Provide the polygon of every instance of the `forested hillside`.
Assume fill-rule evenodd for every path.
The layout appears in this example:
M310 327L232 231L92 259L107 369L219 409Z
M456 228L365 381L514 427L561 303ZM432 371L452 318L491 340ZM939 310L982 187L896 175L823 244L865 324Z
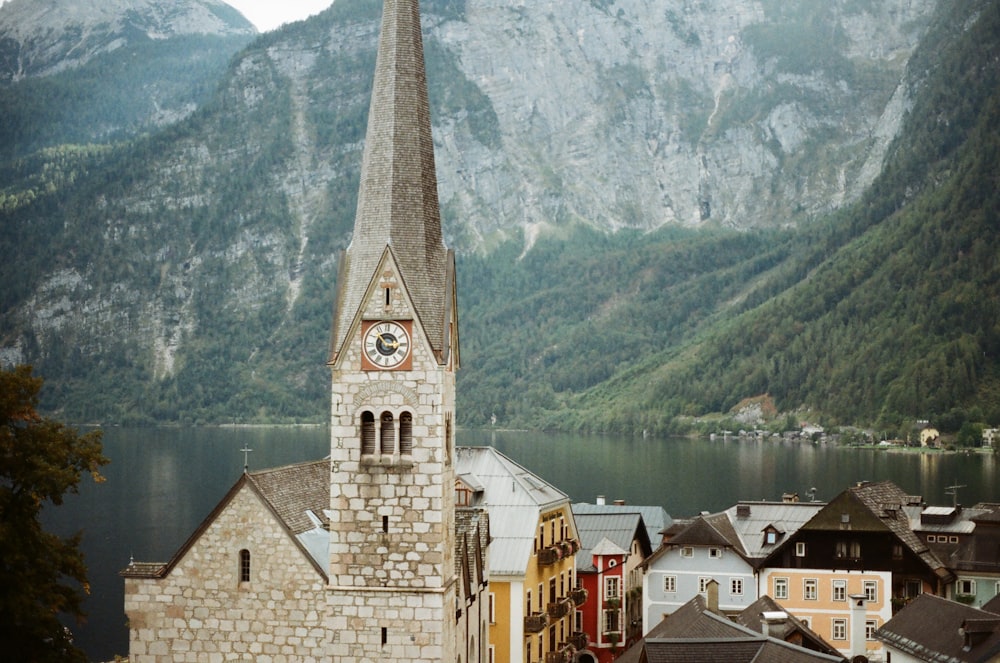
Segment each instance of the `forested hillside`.
M573 283L571 269L560 275L547 271L569 252L552 244L553 259L533 275L542 284L530 300L521 299L488 322L490 339L519 338L523 343L499 354L515 361L495 361L463 382L477 398L464 404L484 421L490 408L510 422L587 430L660 433L685 431L699 415L727 412L747 397L768 394L780 408L829 423L866 423L903 432L915 420L928 419L950 433L966 422L1000 423L1000 194L997 177L1000 172L1000 7L960 2L915 55L917 100L883 174L857 205L796 232L717 238L702 234L687 238L644 236L612 252L592 251L590 260L577 258L584 283ZM533 278L492 296L498 301L509 301ZM538 316L544 323L524 329L511 320ZM482 318L465 310L480 338ZM528 272L543 249L521 262ZM577 314L563 319L560 311L575 310Z
M446 241L458 248L460 325L459 423L631 433L677 433L727 413L744 399L768 395L780 411L831 424L876 424L889 429L928 418L947 430L971 421L1000 424L997 197L998 11L986 0L910 3L902 14L873 3L761 3L736 16L717 9L639 19L650 3L624 1L557 5L546 19L484 0L422 2ZM0 250L18 259L0 264L0 362L33 364L46 383L42 406L68 420L126 423L325 422L329 387L325 364L338 251L350 240L377 30L378 0L339 0L322 15L255 40L234 57L213 87L209 70L186 93L202 100L188 118L121 141L87 144L60 112L36 117L29 112L38 95L77 100L94 118L108 112L83 84L53 76L6 98L32 142L0 161ZM823 56L777 37L805 25ZM648 52L640 27L663 29L664 54ZM603 37L578 53L574 20ZM512 35L522 46L515 68L503 49ZM867 28L874 13L889 11L877 35ZM685 200L684 224L671 216ZM123 81L120 94L143 97ZM93 66L119 67L112 57Z

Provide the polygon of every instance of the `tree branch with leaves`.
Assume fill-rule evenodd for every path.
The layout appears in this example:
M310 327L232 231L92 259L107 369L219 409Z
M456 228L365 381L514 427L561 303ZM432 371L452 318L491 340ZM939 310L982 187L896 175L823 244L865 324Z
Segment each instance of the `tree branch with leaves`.
M80 543L82 531L64 539L43 530L40 519L43 507L61 505L65 494L76 493L83 474L88 473L95 482L104 481L98 470L109 461L102 454L101 431L83 433L37 414L38 395L43 383L42 378L33 376L30 365L0 371L0 642L4 643L4 654L13 660L36 661L86 661L85 654L73 645L71 633L59 619L64 615L80 621L84 618L83 600L89 589Z

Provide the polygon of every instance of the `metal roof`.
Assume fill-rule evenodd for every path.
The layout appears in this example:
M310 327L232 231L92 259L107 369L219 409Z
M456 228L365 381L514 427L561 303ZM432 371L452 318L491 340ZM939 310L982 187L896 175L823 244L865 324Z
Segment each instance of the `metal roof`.
M574 505L574 516L581 546L575 557L577 571L595 571L592 556L596 554L621 554L630 552L632 541L643 522L639 513L578 514ZM617 548L615 552L597 552L598 547L605 541Z
M772 552L791 535L818 513L827 504L823 502L753 502L743 501L729 508L725 512L742 544L748 558L763 558ZM785 535L772 544L766 544L764 531L770 525Z
M468 484L482 486L483 490L474 495L473 506L484 508L489 512L491 540L489 556L489 568L492 576L524 576L533 550L539 520L542 514L569 503L569 497L564 493L491 447L457 447L456 452L456 473Z
M663 507L621 504L604 504L574 503L572 507L574 516L597 514L639 513L642 517L651 544L654 549L658 547L662 538L661 532L671 526L673 522L670 516Z

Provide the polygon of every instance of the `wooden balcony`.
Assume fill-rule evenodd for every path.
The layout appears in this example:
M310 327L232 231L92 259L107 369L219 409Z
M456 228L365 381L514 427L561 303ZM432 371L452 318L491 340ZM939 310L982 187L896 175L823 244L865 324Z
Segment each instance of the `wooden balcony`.
M545 613L533 613L524 617L524 632L527 634L532 634L537 633L545 629L548 624L548 615Z
M561 548L557 546L549 546L538 551L537 556L538 564L541 566L546 566L555 564L563 558L563 552Z
M586 603L588 596L588 590L582 587L572 589L569 593L569 597L577 607L578 607Z
M573 603L568 599L564 598L555 602L549 603L547 607L548 616L553 619L559 619L568 615L573 608Z
M572 646L578 651L586 649L589 643L589 636L584 632L573 632L568 640L568 644Z
M573 661L576 650L573 646L566 643L563 643L559 650L546 653L545 658L545 663L572 663Z

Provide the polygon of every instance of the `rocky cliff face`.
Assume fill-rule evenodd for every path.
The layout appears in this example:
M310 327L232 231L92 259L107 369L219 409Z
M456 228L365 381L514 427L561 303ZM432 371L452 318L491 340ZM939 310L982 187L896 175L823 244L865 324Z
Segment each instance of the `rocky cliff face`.
M935 6L935 1L801 3L733 0L656 3L634 0L545 3L469 0L461 20L430 17L430 33L454 56L462 73L486 95L499 124L501 142L491 150L441 122L439 156L442 196L457 218L476 219L481 232L580 221L611 230L622 227L652 228L665 223L698 224L709 222L741 228L797 223L854 199L878 171L884 151L908 105L900 84L907 60Z
M220 0L173 0L169 3L158 0L11 0L0 7L0 83L15 82L29 76L43 76L82 65L98 54L112 52L137 39L163 39L180 35L201 34L225 35L254 34L256 29L233 8Z
M936 0L712 1L582 0L547 2L425 0L422 6L442 211L447 243L462 251L487 250L498 241L523 234L528 245L540 233L582 224L608 231L676 224L745 228L799 224L853 200L879 172L885 151L910 103L905 67L936 6ZM126 365L151 386L149 399L189 396L210 381L227 385L211 395L220 409L258 399L269 407L306 389L314 397L323 390L322 364L337 250L349 242L381 3L337 0L328 12L258 40L234 60L212 106L110 173L106 188L92 184L54 209L18 210L20 227L35 229L37 274L2 273L19 284L6 299L0 358L5 362L48 362L49 372L96 370L116 377ZM29 57L7 63L8 78L62 67L76 55L70 37L40 38ZM149 11L143 31L165 30L161 18L180 5L143 0ZM219 3L206 0L182 5L207 22ZM15 0L0 10L0 29L12 34L3 16L39 3ZM113 39L96 46L81 27L75 40L95 51L113 47Z

